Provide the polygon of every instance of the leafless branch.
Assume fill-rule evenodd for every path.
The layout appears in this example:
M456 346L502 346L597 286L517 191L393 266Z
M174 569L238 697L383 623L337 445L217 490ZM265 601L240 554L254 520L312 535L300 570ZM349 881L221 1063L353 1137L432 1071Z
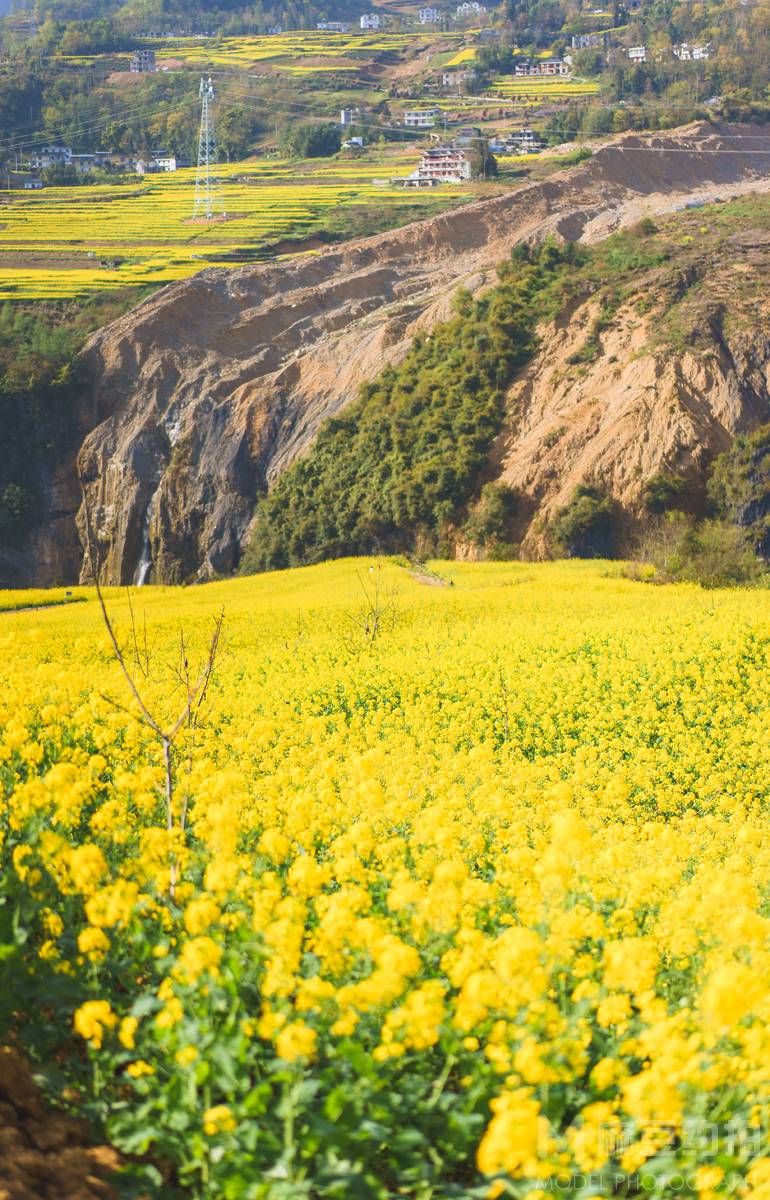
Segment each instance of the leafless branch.
M80 482L85 518L85 538L88 560L102 617L114 655L139 710L140 718L160 742L164 767L164 791L166 807L166 822L169 833L173 833L175 827L174 806L175 775L174 764L174 743L182 728L187 724L189 735L187 774L189 780L192 770L193 738L219 655L224 617L224 608L216 618L206 657L195 681L191 677L184 629L180 631L179 667L171 667L184 691L184 704L173 723L167 728L154 716L140 691L127 663L107 608L100 581L101 565L98 561L98 552L87 494L81 478ZM151 655L147 640L146 615L144 621L143 649L140 648L131 594L127 587L132 633L132 643L137 668L147 680L151 673ZM179 829L184 834L189 800L189 781L180 813ZM173 900L176 885L177 865L173 852L170 867L170 894ZM115 707L132 716L136 715L117 702L109 700Z

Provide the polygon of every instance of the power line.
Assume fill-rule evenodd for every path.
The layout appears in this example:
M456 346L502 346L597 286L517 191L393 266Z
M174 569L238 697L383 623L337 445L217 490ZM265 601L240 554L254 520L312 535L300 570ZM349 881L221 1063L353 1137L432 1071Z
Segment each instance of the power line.
M747 155L759 155L770 154L770 150L759 149L711 148L699 146L672 147L616 143L599 149L609 148L620 150L646 151L654 153L669 153ZM249 93L232 92L241 107L252 105L255 109L275 107L277 105L289 106L292 102L281 102L262 98ZM391 126L380 123L362 120L355 120L355 127L375 129L384 132L393 132L406 135L416 132L412 128L404 126ZM722 140L759 140L770 141L770 135L723 135L715 130L713 134L704 134L703 137L712 137ZM319 109L309 105L302 105L303 110L311 110L319 114L317 120L332 120L328 115L319 113ZM575 129L562 129L553 131L553 136L572 133L577 134L582 131ZM649 137L663 137L668 136L658 131L649 131ZM426 127L439 131L442 127ZM443 131L451 134L451 126ZM639 131L639 136L644 136L646 131ZM628 131L632 137L634 131Z
M42 144L50 143L52 139L63 135L67 130L82 133L97 132L119 121L137 119L141 117L148 117L165 110L166 102L153 101L147 104L125 108L91 123L55 127L51 130L40 130L33 134L10 138L0 147L4 151L20 150ZM177 109L191 102L191 98L178 102Z

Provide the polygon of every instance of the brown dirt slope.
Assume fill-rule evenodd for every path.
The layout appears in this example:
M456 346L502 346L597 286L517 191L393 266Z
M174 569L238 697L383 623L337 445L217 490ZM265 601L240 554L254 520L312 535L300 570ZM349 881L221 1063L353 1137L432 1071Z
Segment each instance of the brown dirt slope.
M94 337L84 353L96 384L84 400L79 420L86 434L80 455L107 580L124 583L133 579L144 548L152 559L152 579L170 582L234 570L246 537L256 494L310 444L321 422L352 400L360 383L403 355L416 331L444 317L455 289L463 284L476 292L493 281L495 266L517 242L553 233L593 241L644 214L671 211L691 199L769 189L770 159L757 151L756 129L702 124L662 136L617 138L571 171L391 232L297 259L230 271L212 270L160 292ZM59 531L64 546L72 509L61 505ZM60 574L78 565L58 560Z
M493 450L492 475L516 489L523 498L517 532L525 555L538 557L548 552L548 524L581 482L596 483L615 499L623 515L627 547L649 518L645 503L645 483L658 472L667 471L688 480L687 494L696 511L704 501L703 483L709 461L728 447L734 436L770 420L770 202L764 197L761 203L733 205L661 223L658 235L642 242L671 251L671 262L640 272L619 290L610 281L576 302L542 332L541 349L509 390L506 422ZM730 231L744 219L742 209L751 210L752 227Z
M0 1200L114 1200L115 1193L106 1181L107 1175L119 1167L118 1155L108 1147L95 1147L89 1143L86 1126L77 1119L45 1110L39 1090L35 1085L26 1062L17 1052L7 1047L0 1047Z

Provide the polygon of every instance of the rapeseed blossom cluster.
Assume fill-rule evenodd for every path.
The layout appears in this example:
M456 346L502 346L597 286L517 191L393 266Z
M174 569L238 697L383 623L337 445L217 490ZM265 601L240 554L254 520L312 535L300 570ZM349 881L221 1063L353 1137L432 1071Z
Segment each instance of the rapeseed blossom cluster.
M148 589L140 594L158 645L145 689L153 706L173 706L165 667L183 623L190 655L206 645L212 612L226 604L226 648L199 724L179 740L172 826L167 826L161 752L131 709L92 600L64 609L0 615L0 647L8 684L0 698L0 824L2 942L0 1019L41 1060L53 1054L70 1085L87 1092L111 1139L134 1156L163 1157L195 1196L489 1197L550 1194L765 1197L770 1194L770 840L767 836L770 594L647 587L592 563L443 565L453 588L425 587L394 562L380 566L387 603L376 639L356 638L364 564L341 563L194 589ZM108 599L123 634L130 627L124 598Z

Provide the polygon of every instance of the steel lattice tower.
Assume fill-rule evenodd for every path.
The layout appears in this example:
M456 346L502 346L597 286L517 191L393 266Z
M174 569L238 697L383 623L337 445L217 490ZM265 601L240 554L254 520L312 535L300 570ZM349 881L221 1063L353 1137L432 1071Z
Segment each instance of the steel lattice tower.
M217 157L214 115L214 87L211 78L201 80L199 93L201 105L201 116L198 157L193 218L203 217L207 220L226 215L217 177L212 173Z

